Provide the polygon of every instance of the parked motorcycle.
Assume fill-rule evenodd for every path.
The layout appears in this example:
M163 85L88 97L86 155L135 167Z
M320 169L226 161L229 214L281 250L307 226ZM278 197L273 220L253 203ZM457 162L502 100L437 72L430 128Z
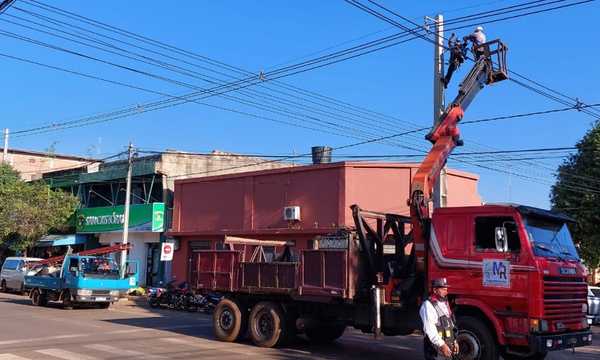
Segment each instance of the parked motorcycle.
M173 279L166 283L164 287L149 287L148 290L149 291L148 298L149 305L153 308L162 307L164 308L169 307L179 310L184 310L183 304L179 301L183 296L187 287L187 282L183 282L177 286L173 285L176 279L175 275ZM158 283L162 286L162 281Z
M202 295L191 293L187 293L185 297L184 304L184 308L189 312L194 312L204 308L204 312L208 314L212 314L215 310L216 306L223 296L215 294L210 294Z

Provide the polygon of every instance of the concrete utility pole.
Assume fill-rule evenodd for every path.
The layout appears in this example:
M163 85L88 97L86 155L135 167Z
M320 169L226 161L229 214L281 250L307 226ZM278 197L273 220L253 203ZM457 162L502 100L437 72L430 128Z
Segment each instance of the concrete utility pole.
M441 80L444 75L444 40L443 17L442 15L437 15L434 21L435 25L434 63L434 79L433 118L433 123L435 124L443 113L445 109L445 98L444 85ZM447 188L446 165L440 172L439 178L434 187L433 205L433 209L447 206Z
M125 203L124 208L124 214L123 233L122 244L125 245L128 243L128 236L130 201L132 169L133 145L131 141L129 145L129 150L127 166L126 191ZM121 269L125 266L127 255L127 250L123 250L121 256Z
M9 132L9 131L8 127L5 131L4 145L3 148L2 162L7 162L8 140Z

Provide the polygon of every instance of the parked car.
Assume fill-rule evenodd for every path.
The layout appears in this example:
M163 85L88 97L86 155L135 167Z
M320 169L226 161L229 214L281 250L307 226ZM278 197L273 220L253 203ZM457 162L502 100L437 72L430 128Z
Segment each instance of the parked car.
M0 291L5 292L9 290L16 290L24 294L23 285L24 277L31 268L31 264L42 259L30 257L8 257L5 261L0 272Z
M588 286L588 323L593 324L600 324L600 287L596 286Z

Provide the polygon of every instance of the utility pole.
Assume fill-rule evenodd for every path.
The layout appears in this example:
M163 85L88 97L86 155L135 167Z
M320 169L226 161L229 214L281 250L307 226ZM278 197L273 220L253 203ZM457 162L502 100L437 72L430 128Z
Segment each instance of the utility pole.
M122 244L125 245L128 243L128 236L130 201L131 184L132 170L133 144L131 141L129 145L129 150L127 166L126 191L125 203L124 208L124 214L123 233ZM125 265L127 256L127 250L123 250L121 256L121 268L123 269Z
M433 75L434 79L433 118L433 123L436 124L438 120L445 110L445 98L444 85L441 80L444 75L444 40L443 17L442 15L437 15L434 20L435 28L434 61L434 71ZM447 206L447 187L446 166L444 166L440 173L439 178L434 187L433 205L433 209Z
M4 145L3 148L2 162L7 162L8 140L9 132L9 131L8 127L5 131Z

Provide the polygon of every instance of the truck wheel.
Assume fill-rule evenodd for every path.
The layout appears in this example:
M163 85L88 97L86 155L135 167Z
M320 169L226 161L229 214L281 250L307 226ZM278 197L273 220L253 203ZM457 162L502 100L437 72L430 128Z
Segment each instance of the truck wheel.
M280 345L285 339L287 334L287 322L285 314L280 305L272 302L260 302L253 307L249 318L250 326L250 334L253 341L257 346L269 348Z
M66 310L72 310L74 306L74 304L71 297L71 294L68 290L63 293L63 308Z
M502 353L502 358L505 360L544 360L549 352L546 352L536 353L525 357L516 355L517 354L511 354L506 352L506 348L503 348Z
M320 342L328 342L336 340L342 336L345 331L346 327L345 325L331 325L329 326L323 326L316 328L310 329L304 333L311 341Z
M213 331L219 340L225 342L236 342L242 339L245 335L248 329L248 312L246 307L241 304L238 300L234 299L223 298L217 306L214 314L213 315Z
M4 293L8 292L7 286L6 285L6 281L4 280L3 279L0 285L0 291Z
M31 296L32 304L35 306L44 306L47 304L47 300L45 294L42 294L39 289L34 289L32 292Z
M457 319L458 334L456 339L459 346L459 353L457 357L463 360L499 360L499 347L491 332L481 321L474 317L464 316Z
M21 283L21 284L19 292L20 295L26 295L27 292L24 287L24 283Z

